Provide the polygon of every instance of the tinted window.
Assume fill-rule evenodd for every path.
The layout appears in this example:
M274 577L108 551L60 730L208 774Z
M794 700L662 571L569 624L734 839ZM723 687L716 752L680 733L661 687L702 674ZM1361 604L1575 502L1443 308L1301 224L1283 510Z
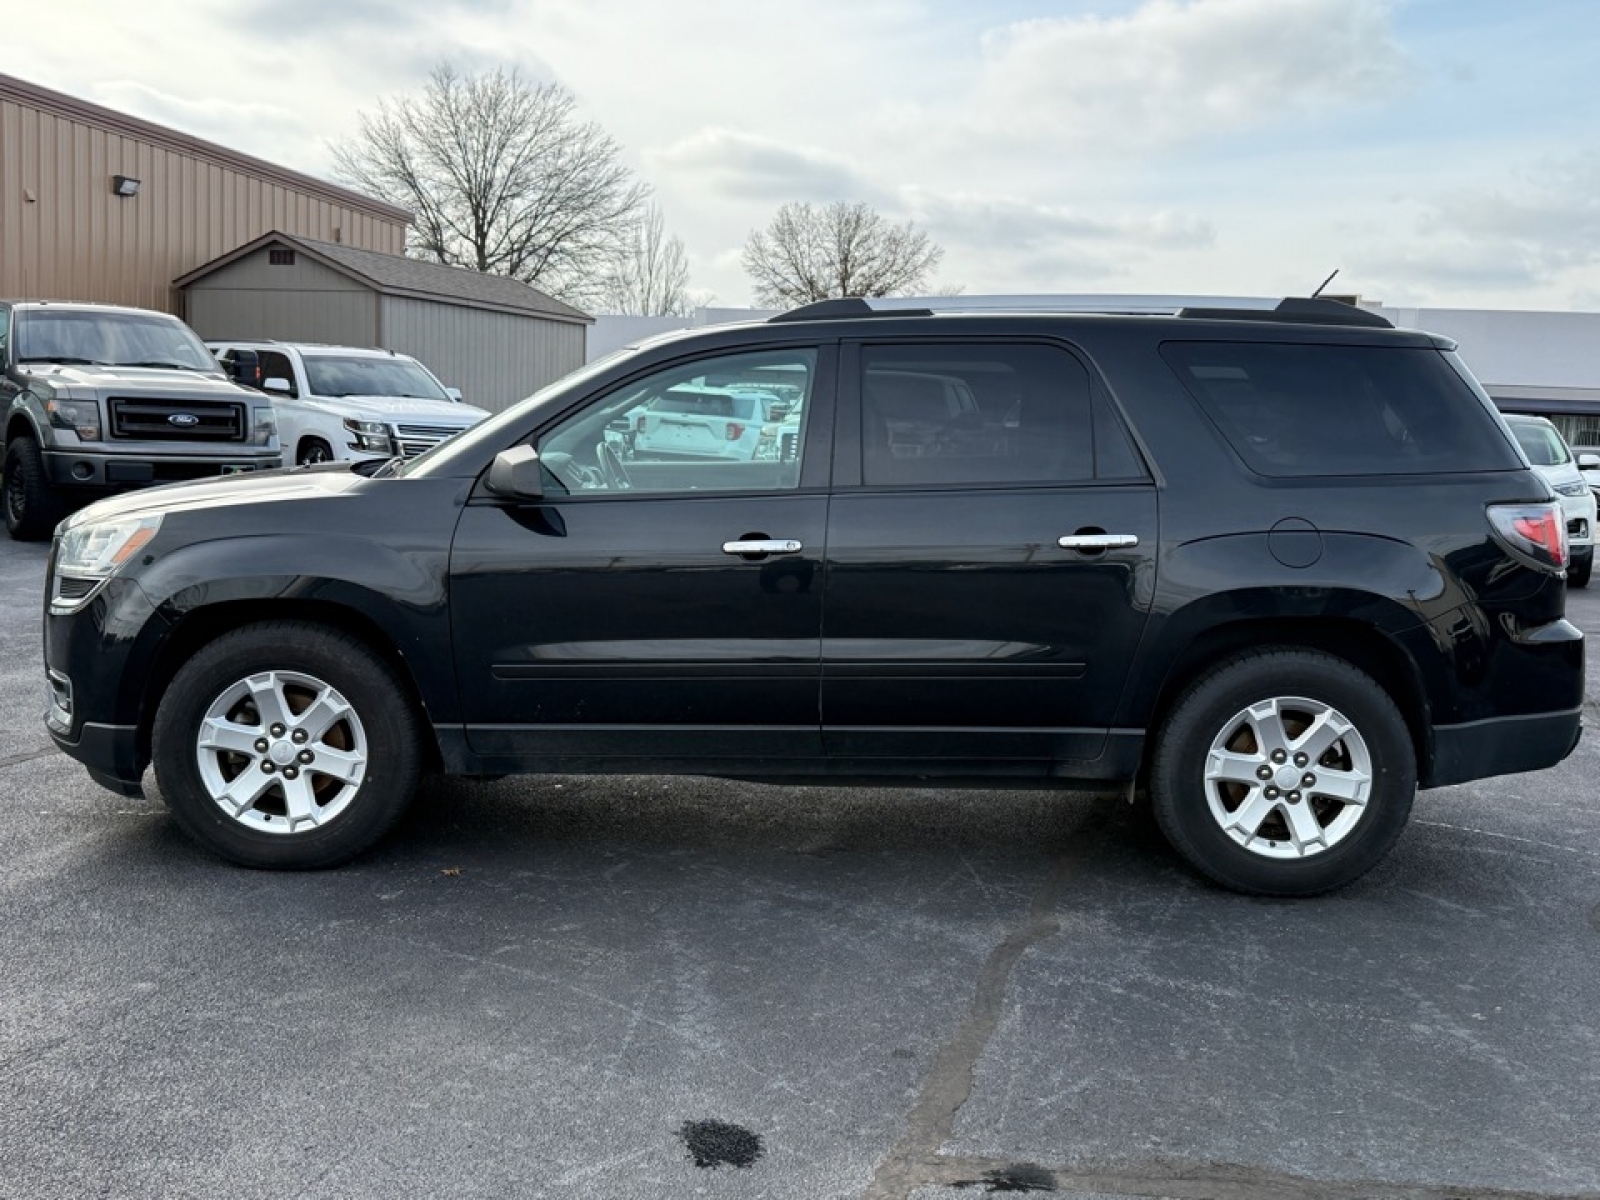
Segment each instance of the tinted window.
M1087 481L1096 477L1095 407L1091 404L1091 380L1086 368L1065 349L1045 345L972 343L907 346L869 346L862 349L863 482L867 485L1007 484ZM1113 452L1121 439L1121 459L1113 473L1126 474L1131 451L1114 425L1103 442Z
M105 310L40 309L19 313L15 349L18 361L61 362L170 367L213 373L219 370L217 360L193 332L175 318L152 314Z
M1276 477L1426 473L1513 469L1520 465L1492 413L1438 352L1421 348L1263 343L1194 342L1164 344L1163 356L1248 466L1259 474Z
M434 378L416 362L400 358L306 354L302 356L308 390L314 396L336 397L361 395L448 400L449 398Z

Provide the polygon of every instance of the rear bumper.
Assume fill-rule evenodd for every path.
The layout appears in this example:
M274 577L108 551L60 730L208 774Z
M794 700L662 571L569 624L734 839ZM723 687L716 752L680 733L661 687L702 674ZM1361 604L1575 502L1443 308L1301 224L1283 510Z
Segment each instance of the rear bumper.
M1563 712L1500 717L1457 725L1434 727L1433 770L1422 786L1437 787L1483 778L1544 769L1558 764L1572 752L1582 734L1582 707Z

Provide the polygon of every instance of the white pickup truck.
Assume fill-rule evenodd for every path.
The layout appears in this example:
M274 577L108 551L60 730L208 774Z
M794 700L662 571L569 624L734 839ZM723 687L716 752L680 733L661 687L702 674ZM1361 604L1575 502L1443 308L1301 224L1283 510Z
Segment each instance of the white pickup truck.
M241 380L272 396L285 463L302 464L415 456L490 415L486 410L462 402L459 392L447 388L415 358L386 350L264 340L215 340L206 344L236 379L240 350L255 353L255 380Z

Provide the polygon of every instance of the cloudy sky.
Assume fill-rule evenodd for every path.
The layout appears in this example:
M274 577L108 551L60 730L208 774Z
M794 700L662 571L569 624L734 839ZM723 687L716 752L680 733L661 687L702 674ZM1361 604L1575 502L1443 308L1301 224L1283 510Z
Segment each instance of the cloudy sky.
M1590 0L162 0L112 6L101 0L6 1L7 72L317 175L331 175L330 142L349 136L378 99L414 90L440 60L469 72L503 65L563 85L622 148L689 252L693 286L732 306L750 299L738 258L743 241L786 201L864 200L895 221L913 220L947 251L938 280L973 293L1090 292L1305 294L1338 267L1333 288L1398 305L1600 310L1600 5Z

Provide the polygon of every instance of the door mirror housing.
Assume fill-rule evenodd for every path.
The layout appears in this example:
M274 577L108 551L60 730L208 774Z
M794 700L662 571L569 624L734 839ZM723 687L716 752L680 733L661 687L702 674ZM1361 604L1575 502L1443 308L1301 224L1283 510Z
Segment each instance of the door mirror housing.
M519 445L499 453L491 465L486 483L487 488L496 495L510 499L538 499L543 497L542 469L537 450L531 445Z
M451 387L447 387L443 389L451 400L458 403L464 402L464 397L462 392L459 388Z
M1577 457L1577 465L1580 470L1600 470L1600 454L1590 453L1580 453Z
M239 348L230 352L222 361L226 374L236 382L245 386L259 389L261 385L261 370L258 352L252 349Z
M292 395L292 386L288 380L278 377L265 379L261 386L265 391L284 395Z

